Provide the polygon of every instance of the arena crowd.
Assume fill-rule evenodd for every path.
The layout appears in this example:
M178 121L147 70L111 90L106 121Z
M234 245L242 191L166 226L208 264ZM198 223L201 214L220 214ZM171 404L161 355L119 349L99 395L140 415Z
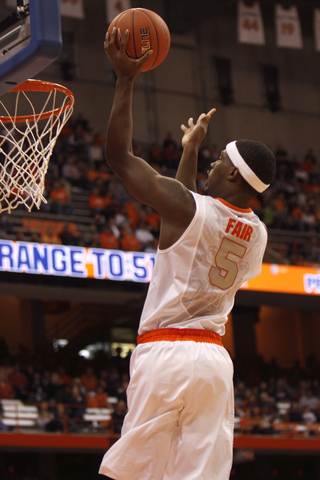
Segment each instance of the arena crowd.
M122 358L120 348L115 356L100 353L92 360L64 353L63 349L57 353L52 351L49 355L30 355L25 347L21 346L19 355L11 356L3 337L0 341L0 401L16 399L27 405L36 405L38 409L37 428L48 432L67 431L72 433L85 432L89 425L84 420L84 415L88 408L110 409L111 420L100 424L101 429L110 431L116 434L120 433L123 419L127 409L126 400L130 355ZM284 424L290 429L290 424L305 426L305 435L320 435L319 425L320 421L320 363L316 357L309 357L303 369L297 360L290 368L281 368L274 359L268 364L259 357L254 359L242 360L234 359L235 375L234 374L236 430L246 434L279 434ZM0 430L9 430L0 418Z
M108 167L104 157L105 136L94 132L86 118L79 114L66 125L58 139L50 161L46 179L45 196L48 202L41 205L40 214L46 214L46 220L41 219L37 224L33 218L33 223L24 217L21 224L27 228L17 228L10 219L10 215L2 214L0 221L0 238L7 238L56 244L89 246L105 248L139 251L155 252L158 245L160 217L152 208L142 205L130 196L121 183ZM298 158L279 145L274 152L277 159L277 174L272 186L252 201L251 207L269 228L269 232L280 232L292 237L283 244L272 244L273 249L278 249L280 263L303 264L320 264L320 243L318 237L320 233L320 166L317 158L311 148L307 148L304 158ZM133 153L142 157L163 175L174 176L181 154L181 148L169 132L160 144L145 145L133 140ZM210 164L219 157L222 146L204 144L199 153L198 176L198 192L202 193ZM76 196L85 198L85 215L90 218L89 228L80 229L81 218L77 212ZM33 214L38 211L34 207Z

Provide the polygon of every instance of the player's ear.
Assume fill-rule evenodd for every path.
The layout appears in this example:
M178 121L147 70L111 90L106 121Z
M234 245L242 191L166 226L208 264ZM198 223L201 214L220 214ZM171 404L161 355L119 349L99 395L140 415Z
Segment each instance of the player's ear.
M234 166L231 167L228 174L228 178L230 181L234 181L237 180L240 174L238 168Z

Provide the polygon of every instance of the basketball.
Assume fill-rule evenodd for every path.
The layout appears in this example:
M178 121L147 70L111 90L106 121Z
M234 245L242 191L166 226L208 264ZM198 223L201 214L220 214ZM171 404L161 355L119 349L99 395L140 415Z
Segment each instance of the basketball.
M152 11L144 8L133 8L124 11L114 18L108 28L109 36L115 26L117 30L117 44L120 48L120 42L123 37L126 30L130 31L127 47L127 54L132 58L141 58L149 49L153 50L153 53L149 60L142 66L141 71L145 72L158 66L165 58L169 51L171 38L169 30L165 22L159 15Z

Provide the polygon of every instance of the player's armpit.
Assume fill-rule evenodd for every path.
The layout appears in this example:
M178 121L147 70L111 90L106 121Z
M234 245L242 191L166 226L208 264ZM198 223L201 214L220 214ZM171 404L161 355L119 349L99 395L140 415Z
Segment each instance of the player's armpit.
M128 152L126 154L122 152L121 158L115 159L109 164L113 171L120 179L131 195L139 201L152 207L159 213L162 218L175 223L180 226L188 226L194 215L195 211L195 203L191 192L180 182L172 178L166 177L161 175L146 162L141 158L135 156Z

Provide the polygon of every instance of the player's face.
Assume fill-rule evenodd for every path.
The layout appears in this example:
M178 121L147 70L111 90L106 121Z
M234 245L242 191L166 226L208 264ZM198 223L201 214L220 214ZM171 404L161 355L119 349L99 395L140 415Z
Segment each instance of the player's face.
M227 154L226 150L223 150L217 160L211 164L211 170L208 171L208 178L205 184L205 190L207 194L214 197L218 197L220 192L224 192L224 186L226 185L227 177L230 171L230 169L234 167Z

